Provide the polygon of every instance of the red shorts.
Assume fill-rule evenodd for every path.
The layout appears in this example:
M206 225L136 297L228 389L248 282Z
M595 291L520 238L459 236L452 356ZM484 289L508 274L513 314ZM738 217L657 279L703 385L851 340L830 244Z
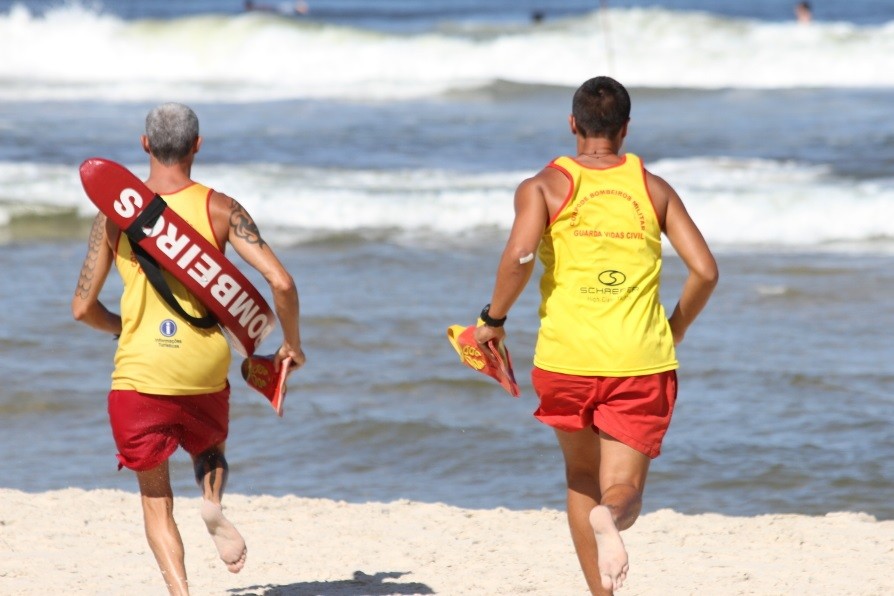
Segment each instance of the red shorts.
M228 434L229 396L230 386L216 393L182 396L163 396L140 393L132 390L111 390L108 397L108 411L115 443L118 450L119 469L124 466L136 472L152 469L166 460L181 446L192 455L197 455L211 447L224 442Z
M669 426L677 394L677 379L675 370L645 376L623 377L577 376L546 371L535 367L531 374L534 389L540 399L540 405L533 415L540 421L559 430L572 432L591 427L603 432L651 458L659 456L661 444Z

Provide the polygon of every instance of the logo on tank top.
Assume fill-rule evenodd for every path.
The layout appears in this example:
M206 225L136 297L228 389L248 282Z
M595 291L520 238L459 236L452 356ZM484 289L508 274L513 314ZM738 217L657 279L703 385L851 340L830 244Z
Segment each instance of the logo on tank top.
M639 286L627 286L627 275L621 271L608 269L601 272L596 276L597 286L580 286L579 292L585 300L593 302L608 303L625 300L634 293L639 291Z
M601 272L598 276L598 281L602 284L610 287L622 285L626 280L626 275L620 271L614 270L608 270Z
M166 337L173 337L177 332L177 325L174 321L170 319L166 319L160 324L159 329L161 334Z

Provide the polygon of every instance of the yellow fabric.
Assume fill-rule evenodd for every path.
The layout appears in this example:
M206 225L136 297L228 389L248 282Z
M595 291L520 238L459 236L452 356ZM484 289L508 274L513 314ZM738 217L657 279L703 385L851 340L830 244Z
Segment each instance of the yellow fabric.
M122 330L115 358L115 367L112 377L112 389L129 389L157 395L191 395L220 391L226 387L231 355L226 339L218 326L207 329L195 328L175 314L151 286L134 257L127 237L122 233L118 239L115 263L124 283L120 305L122 316ZM213 244L217 245L208 213L209 188L194 184L176 193L163 196L168 205ZM206 311L199 301L186 290L183 285L167 273L163 273L174 294L187 313L194 316L204 316Z
M640 157L627 153L622 164L603 170L585 168L569 157L560 157L549 165L566 173L573 185L567 200L545 231L538 251L545 270L541 282L540 328L533 361L537 367L554 372L587 376L640 376L678 368L670 327L659 297L659 282L662 263L662 249L660 225L645 184L645 175Z

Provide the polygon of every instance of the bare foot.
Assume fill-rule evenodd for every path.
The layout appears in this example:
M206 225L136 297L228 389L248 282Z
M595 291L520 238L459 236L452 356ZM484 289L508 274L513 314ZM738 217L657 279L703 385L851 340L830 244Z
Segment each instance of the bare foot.
M611 591L617 590L623 586L629 566L627 553L619 532L616 527L608 508L602 505L594 507L589 516L589 520L595 534L598 552L598 566L602 585L604 589Z
M228 519L223 515L221 505L203 499L201 514L203 520L219 552L221 560L225 563L230 572L237 573L243 568L246 559L247 549L244 540L238 531Z

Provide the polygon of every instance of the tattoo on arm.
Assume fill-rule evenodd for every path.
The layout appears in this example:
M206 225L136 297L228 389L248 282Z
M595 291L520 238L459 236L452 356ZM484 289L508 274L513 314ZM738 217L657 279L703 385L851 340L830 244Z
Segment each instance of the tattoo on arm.
M229 221L230 228L235 235L240 238L251 244L256 244L261 248L267 245L261 237L259 229L251 217L247 212L236 200L232 200Z
M98 214L94 221L90 234L88 242L88 251L81 270L76 291L76 295L80 298L87 299L93 286L95 269L98 256L105 240L105 234L106 216L102 214Z

